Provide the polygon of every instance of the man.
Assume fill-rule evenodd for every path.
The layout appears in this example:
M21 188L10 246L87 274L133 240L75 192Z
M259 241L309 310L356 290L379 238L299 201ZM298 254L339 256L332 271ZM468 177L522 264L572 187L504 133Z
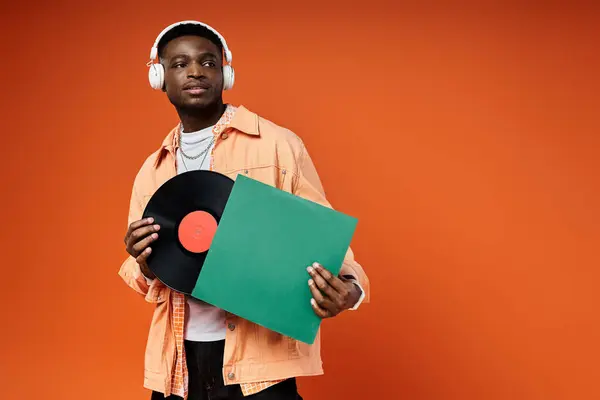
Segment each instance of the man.
M148 157L137 174L133 185L125 244L129 256L118 272L126 283L156 306L146 348L144 386L153 391L152 399L170 398L209 399L301 399L297 391L295 377L322 374L319 334L312 346L296 341L166 287L149 270L147 260L152 251L152 244L160 235L160 227L151 220L140 219L146 204L158 187L176 174L198 169L211 169L233 178L241 174L329 207L316 171L303 143L295 134L259 116L242 106L236 107L223 103L222 91L233 86L233 70L230 65L224 65L223 55L231 62L231 54L224 39L213 28L195 21L185 21L166 28L158 37L152 50L149 76L152 87L164 91L177 112L181 121L167 136L158 150ZM307 281L313 296L311 303L315 313L323 318L330 318L348 309L356 309L361 302L368 301L369 281L349 248L339 276L332 276L326 269L316 264L307 268ZM157 55L160 64L153 64Z

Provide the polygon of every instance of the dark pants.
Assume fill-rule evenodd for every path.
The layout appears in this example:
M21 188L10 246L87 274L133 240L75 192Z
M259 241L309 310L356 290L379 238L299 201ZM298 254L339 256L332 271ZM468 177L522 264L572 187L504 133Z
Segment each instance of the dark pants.
M186 360L189 376L188 400L241 400L245 399L252 400L302 400L297 391L296 380L292 378L268 388L254 395L244 396L239 385L224 385L222 374L224 341L210 342L193 342L185 341ZM163 393L153 392L150 400L165 400ZM178 396L171 395L166 399L173 400L181 400Z

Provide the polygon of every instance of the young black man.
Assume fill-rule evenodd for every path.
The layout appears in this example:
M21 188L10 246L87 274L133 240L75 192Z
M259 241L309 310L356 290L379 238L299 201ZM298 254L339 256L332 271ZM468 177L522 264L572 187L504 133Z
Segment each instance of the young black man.
M169 289L157 279L149 269L146 261L152 250L152 244L160 234L160 227L151 220L140 219L147 202L160 185L177 174L199 169L214 170L234 179L239 173L296 195L330 207L314 165L301 139L289 130L263 118L243 107L223 103L223 91L233 88L234 74L231 64L231 53L223 37L211 27L196 21L184 21L167 27L157 38L151 51L149 78L152 87L164 92L177 112L180 121L168 134L158 149L146 159L134 180L128 219L129 226L124 241L129 256L118 272L126 283L155 307L146 348L144 386L152 391L152 400L186 398L192 400L215 399L273 399L284 400L301 399L296 386L296 377L323 374L319 335L312 346L281 335L198 300ZM369 280L349 248L339 276L333 276L318 263L307 268L307 281L313 296L311 302L315 313L323 318L332 318L345 310L354 309L369 298Z

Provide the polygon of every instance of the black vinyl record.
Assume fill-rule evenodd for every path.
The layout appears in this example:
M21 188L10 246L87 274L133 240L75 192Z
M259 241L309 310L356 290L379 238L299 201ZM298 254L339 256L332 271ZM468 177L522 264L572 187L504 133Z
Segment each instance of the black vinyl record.
M153 250L147 261L149 268L163 284L174 290L188 295L192 293L233 186L234 181L224 175L211 171L198 170L186 172L175 176L160 186L149 201L143 214L143 218L152 217L159 226L158 237L150 246Z

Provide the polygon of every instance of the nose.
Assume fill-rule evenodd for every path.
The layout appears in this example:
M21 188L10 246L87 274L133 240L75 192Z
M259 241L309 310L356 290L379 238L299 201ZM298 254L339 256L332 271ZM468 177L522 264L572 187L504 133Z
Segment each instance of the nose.
M204 70L200 64L195 62L191 62L193 63L190 63L187 70L188 78L198 78L204 76L203 70L204 72Z

